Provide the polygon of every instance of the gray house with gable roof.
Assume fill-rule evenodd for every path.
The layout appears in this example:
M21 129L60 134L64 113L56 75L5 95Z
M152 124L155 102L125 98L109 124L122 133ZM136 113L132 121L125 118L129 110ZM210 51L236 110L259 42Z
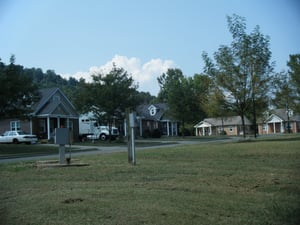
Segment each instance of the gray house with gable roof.
M142 136L143 136L148 132L152 132L156 129L160 131L161 135L172 136L177 136L178 134L178 122L174 120L170 117L167 114L168 107L167 104L163 103L158 103L156 104L143 104L139 106L136 108L137 116L137 135Z
M45 139L50 140L54 133L55 128L64 127L70 129L74 139L78 139L77 138L79 131L78 119L78 115L73 105L70 101L65 95L59 88L48 88L44 89L40 89L39 92L40 96L40 100L32 106L32 112L25 118L11 118L0 121L0 134L7 130L22 130L28 133L37 135L39 139Z

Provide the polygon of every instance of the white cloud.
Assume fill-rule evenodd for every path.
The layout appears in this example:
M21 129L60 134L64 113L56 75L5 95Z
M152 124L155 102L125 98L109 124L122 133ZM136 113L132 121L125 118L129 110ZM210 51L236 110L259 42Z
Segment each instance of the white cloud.
M157 79L162 73L166 72L168 68L173 68L177 65L171 60L153 59L143 64L139 58L133 57L129 58L125 56L115 55L112 59L105 64L99 67L95 66L90 67L89 71L85 72L78 72L74 74L63 74L62 76L66 78L73 77L77 79L84 78L88 82L92 81L91 75L97 73L106 74L110 72L114 63L118 67L122 67L130 74L131 74L134 80L139 86L139 91L149 92L153 95L157 95L159 91L159 87L158 84Z

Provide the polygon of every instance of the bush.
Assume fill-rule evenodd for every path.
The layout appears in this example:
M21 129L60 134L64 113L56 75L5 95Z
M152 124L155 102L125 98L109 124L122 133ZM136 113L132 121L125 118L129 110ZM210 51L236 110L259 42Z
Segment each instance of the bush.
M142 137L144 138L148 138L152 136L151 133L152 132L148 129L145 129L143 132Z
M185 128L184 129L183 128L179 134L181 136L191 136L191 131L189 129Z
M161 137L161 133L159 129L154 129L152 132L152 133L151 137L154 138L160 138Z

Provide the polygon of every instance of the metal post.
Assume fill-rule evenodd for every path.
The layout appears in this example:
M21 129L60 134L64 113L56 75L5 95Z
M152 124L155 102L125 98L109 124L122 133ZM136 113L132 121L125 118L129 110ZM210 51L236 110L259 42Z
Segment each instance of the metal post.
M132 164L135 165L136 165L135 149L135 140L134 127L131 127L131 147L132 155L131 153L132 157Z
M127 145L128 149L127 148L128 152L128 162L131 163L132 161L132 147L131 143L132 143L131 139L131 135L129 123L129 115L130 111L128 107L126 110L126 125L125 130L126 128L127 143L128 147Z
M64 144L60 144L59 147L59 162L60 164L64 164L65 162L65 145Z

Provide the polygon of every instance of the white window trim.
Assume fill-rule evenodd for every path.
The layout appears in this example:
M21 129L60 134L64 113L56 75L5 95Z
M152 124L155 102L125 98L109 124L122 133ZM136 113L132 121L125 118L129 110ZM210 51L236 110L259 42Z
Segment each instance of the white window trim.
M21 124L19 120L17 121L11 121L10 124L10 130L15 131L21 130Z

